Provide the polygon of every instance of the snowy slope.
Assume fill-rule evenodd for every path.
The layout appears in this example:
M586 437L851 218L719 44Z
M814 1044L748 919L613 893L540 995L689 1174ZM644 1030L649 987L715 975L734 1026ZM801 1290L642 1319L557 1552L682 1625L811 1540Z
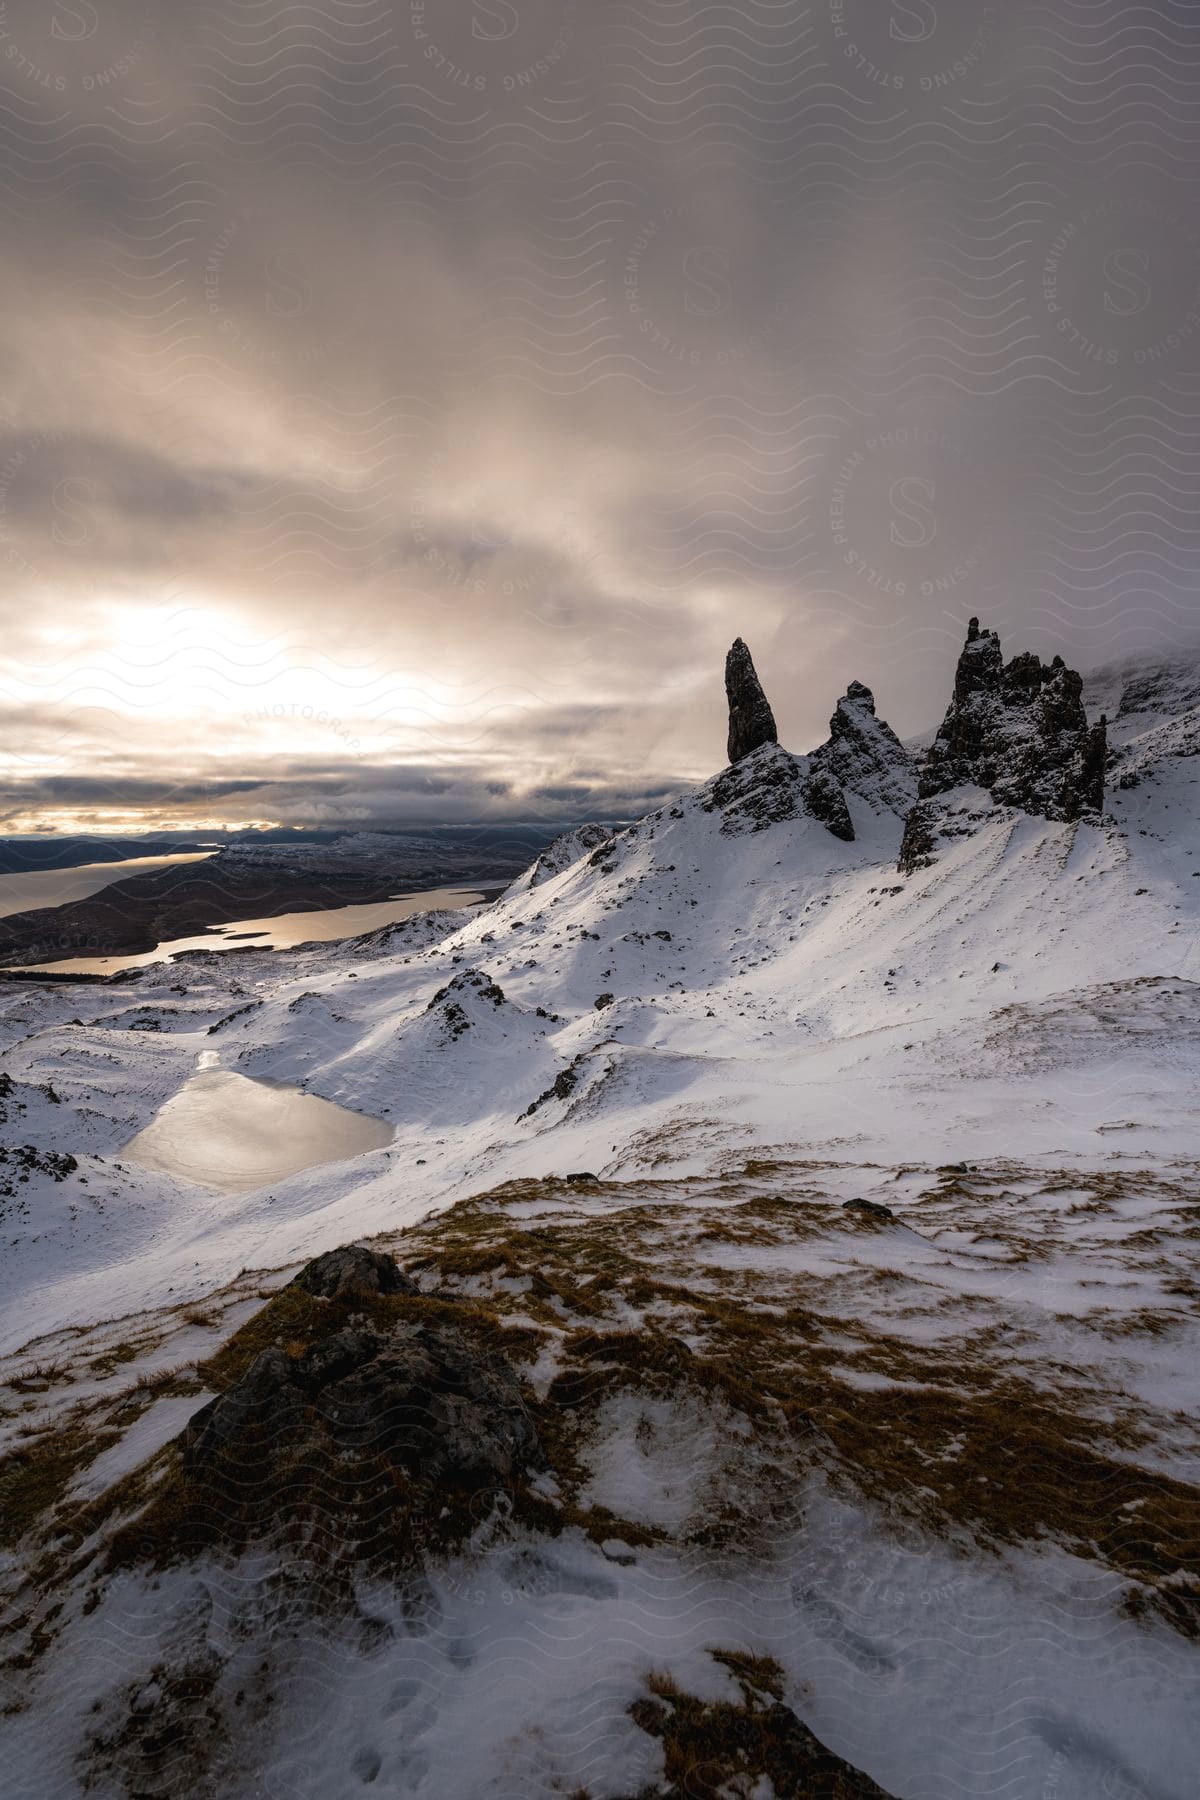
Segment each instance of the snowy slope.
M626 830L540 861L538 884L516 883L490 909L414 920L361 941L291 953L202 956L98 988L11 988L5 995L6 1069L25 1085L54 1082L65 1104L32 1140L82 1156L112 1157L210 1050L235 1072L282 1081L396 1125L394 1145L346 1168L303 1173L240 1204L160 1177L153 1257L140 1229L136 1266L119 1244L121 1304L149 1303L186 1280L202 1286L253 1260L269 1267L352 1233L386 1228L496 1177L584 1168L633 1174L646 1164L700 1170L733 1146L849 1144L888 1164L939 1148L948 1159L1010 1150L1015 1116L1029 1154L1108 1155L1112 1117L1138 1113L1141 1140L1171 1154L1186 1152L1187 1055L1164 1071L1140 1034L1136 1051L1119 1031L1086 1062L980 1051L1004 1008L1046 1006L1047 1035L1058 998L1142 980L1200 979L1196 762L1178 749L1196 694L1179 672L1132 688L1141 710L1119 715L1129 671L1091 684L1114 707L1116 754L1136 745L1138 786L1113 786L1105 824L1048 822L998 805L979 790L957 790L945 803L963 827L933 866L904 879L894 871L902 824L876 774L845 790L855 838L844 842L809 812L811 761L770 745ZM94 1316L107 1305L106 1275L59 1277L89 1262L86 1248L59 1261L60 1225L49 1235L6 1221L8 1342L59 1316ZM46 1193L56 1220L91 1171ZM92 1208L82 1203L73 1237L93 1238ZM462 1008L466 1028L448 1029L447 1007ZM492 983L503 992L499 1006L478 997Z
M1 1246L0 1447L92 1439L72 1477L80 1496L112 1490L207 1397L205 1361L279 1284L279 1272L347 1240L384 1239L415 1269L432 1304L474 1298L513 1335L529 1391L543 1401L572 1359L653 1340L668 1372L710 1355L771 1402L762 1418L690 1379L584 1390L566 1408L581 1439L543 1485L552 1506L576 1483L561 1530L488 1533L406 1585L364 1584L334 1629L285 1590L270 1554L123 1572L92 1602L60 1572L67 1609L18 1687L26 1712L8 1736L25 1787L75 1797L81 1745L119 1769L126 1720L155 1715L166 1682L207 1672L239 1760L214 1791L345 1797L373 1787L433 1800L588 1792L597 1800L661 1791L661 1753L629 1715L656 1667L708 1699L736 1692L709 1652L722 1645L777 1659L787 1702L832 1750L904 1800L986 1794L1186 1800L1195 1763L1194 1652L1178 1622L1195 1595L1169 1569L1192 1528L1139 1527L1195 1502L1195 1091L1200 1058L1200 668L1179 662L1099 671L1084 688L1089 717L1108 711L1113 762L1103 817L1050 821L968 785L940 795L938 858L904 877L896 866L917 772L857 684L839 704L828 744L803 757L769 742L627 829L569 833L487 909L414 919L355 941L278 953L200 954L103 985L9 986L0 997ZM380 1147L241 1192L139 1167L122 1150L195 1072L219 1068L296 1087L393 1127ZM996 1429L1023 1471L1006 1518L993 1470L987 1494L959 1480L959 1456L984 1456ZM727 1519L770 1528L768 1544L711 1537ZM1067 1441L1088 1464L1061 1492L1054 1459ZM259 1667L269 1667L275 1713L253 1701ZM793 1401L801 1423L800 1456L779 1423ZM12 1560L12 1617L31 1604ZM1123 1530L1101 1531L1108 1491Z

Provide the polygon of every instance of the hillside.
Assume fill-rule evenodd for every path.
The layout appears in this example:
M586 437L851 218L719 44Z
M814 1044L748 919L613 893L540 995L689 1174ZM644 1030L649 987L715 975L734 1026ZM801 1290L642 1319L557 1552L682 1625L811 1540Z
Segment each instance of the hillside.
M1130 664L1089 675L1015 656L972 622L945 719L920 761L902 747L859 682L836 705L827 742L805 756L784 749L744 644L730 653L730 765L627 829L584 828L550 848L491 905L295 952L199 954L91 988L13 988L3 1012L4 1432L0 1491L11 1503L9 1740L33 1792L349 1795L370 1787L425 1795L680 1794L680 1758L749 1746L696 1793L946 1795L1011 1793L1185 1800L1195 1764L1194 1677L1200 1507L1194 1414L1197 1166L1192 1118L1200 1039L1199 673L1193 664ZM210 1187L143 1166L123 1152L205 1056L238 1076L283 1083L393 1126L389 1144L248 1190ZM486 1466L471 1460L463 1518L390 1446L406 1527L383 1534L342 1391L388 1395L401 1345L424 1359L421 1393L470 1394L499 1434ZM299 1299L281 1286L305 1260L353 1240L392 1249L409 1280L386 1295ZM188 1420L216 1395L226 1462L206 1463ZM268 1508L247 1476L263 1456L284 1458ZM298 1386L333 1439L287 1424ZM436 1445L485 1439L451 1420ZM46 1741L51 1696L65 1729Z

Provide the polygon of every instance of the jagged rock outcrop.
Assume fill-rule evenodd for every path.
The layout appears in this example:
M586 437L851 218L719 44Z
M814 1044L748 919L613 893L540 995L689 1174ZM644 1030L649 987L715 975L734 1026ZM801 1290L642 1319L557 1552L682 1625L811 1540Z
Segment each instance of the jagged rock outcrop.
M920 868L929 867L934 861L939 839L937 827L937 808L932 802L918 802L911 810L905 822L898 861L898 871L908 876Z
M887 722L877 716L872 691L859 681L851 681L831 718L829 740L812 754L812 763L842 788L851 790L876 807L882 807L904 817L917 799L918 771L916 758L906 749Z
M710 785L711 803L727 815L721 830L735 834L804 816L815 818L842 842L853 842L855 830L846 792L866 800L876 810L890 810L902 818L916 799L916 763L884 720L877 718L872 692L860 682L852 681L830 721L830 738L808 757L798 757L778 746L775 723L745 644L738 638L726 659L726 685L730 700L729 765Z
M438 990L427 1004L426 1012L437 1016L443 1025L445 1038L450 1041L456 1040L468 1031L492 1010L506 1007L508 1003L502 989L482 970L470 968L455 975L446 986Z
M1103 807L1107 720L1090 727L1082 701L1082 676L1067 667L1060 655L1045 665L1034 653L1022 653L1005 664L998 635L972 619L956 673L953 699L921 770L918 797L922 800L965 784L986 788L998 802L1052 819L1073 820L1100 812Z
M803 784L802 792L806 808L810 815L826 826L832 835L846 842L854 841L855 831L843 789L827 771L818 766L813 769Z
M723 815L720 828L723 835L737 836L811 814L805 794L810 772L808 760L793 755L775 743L766 743L720 772L701 790L700 803L705 811L718 811Z
M1090 726L1082 700L1082 678L1057 656L1047 665L1034 653L1021 653L1005 664L998 634L982 629L973 617L957 667L953 698L920 772L917 803L907 821L899 866L904 874L931 861L940 831L939 797L962 787L983 788L995 802L1052 820L1071 821L1098 817L1103 807L1107 744L1107 719Z
M778 733L774 716L758 677L748 648L740 636L734 642L726 658L725 683L729 708L728 761L732 765L766 744L778 743Z

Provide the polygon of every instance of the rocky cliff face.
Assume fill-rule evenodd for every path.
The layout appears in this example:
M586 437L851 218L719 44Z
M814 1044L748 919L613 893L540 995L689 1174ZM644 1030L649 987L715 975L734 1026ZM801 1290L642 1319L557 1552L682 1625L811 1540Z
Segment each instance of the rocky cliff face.
M1005 664L998 635L972 619L956 673L953 699L920 773L919 796L922 800L965 784L987 788L996 800L1048 818L1070 820L1097 813L1103 808L1106 720L1090 727L1082 701L1082 676L1067 668L1060 655L1045 665L1034 653L1022 653Z
M984 788L995 802L1053 820L1071 821L1098 817L1103 807L1107 741L1106 719L1090 726L1082 700L1082 678L1057 656L1046 665L1033 653L1021 653L1005 664L998 635L972 619L956 672L954 693L942 724L921 768L917 804L907 822L899 867L906 873L930 860L938 833L938 798L960 787Z
M830 720L830 738L812 755L812 764L825 776L873 804L904 816L917 799L917 763L885 721L877 717L872 691L859 681L852 681Z
M776 744L763 745L713 778L701 791L701 804L705 811L719 811L723 814L722 833L735 836L806 816L816 819L841 841L854 841L855 833L845 796L837 782L812 766L811 758L797 757Z
M744 641L736 639L726 660L726 687L729 700L729 768L712 783L713 802L726 812L728 830L759 829L768 824L803 815L815 818L838 839L850 843L856 836L846 792L856 794L876 809L890 810L903 818L917 796L916 764L889 726L876 716L873 694L864 684L853 681L832 715L829 740L808 757L797 757L779 747L774 717Z
M748 648L742 639L737 638L728 653L725 668L725 684L729 708L728 761L733 765L765 744L779 742L774 716L758 677Z

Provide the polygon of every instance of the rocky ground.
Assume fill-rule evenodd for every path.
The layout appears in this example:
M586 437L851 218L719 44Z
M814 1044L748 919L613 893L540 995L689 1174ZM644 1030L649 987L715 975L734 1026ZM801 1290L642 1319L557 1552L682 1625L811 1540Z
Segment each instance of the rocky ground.
M754 1160L707 1180L514 1182L393 1239L396 1254L340 1252L264 1284L242 1278L207 1301L48 1340L5 1369L3 1511L25 1554L10 1575L5 1617L7 1740L34 1792L351 1794L368 1766L397 1792L872 1795L982 1792L1001 1752L1011 1792L1034 1792L1056 1771L1063 1793L1186 1794L1185 1710L1200 1619L1200 1518L1187 1373L1195 1358L1195 1169L1158 1179L1003 1167L893 1170ZM470 1715L474 1744L464 1767L452 1720ZM51 1744L41 1725L52 1692L60 1729Z

